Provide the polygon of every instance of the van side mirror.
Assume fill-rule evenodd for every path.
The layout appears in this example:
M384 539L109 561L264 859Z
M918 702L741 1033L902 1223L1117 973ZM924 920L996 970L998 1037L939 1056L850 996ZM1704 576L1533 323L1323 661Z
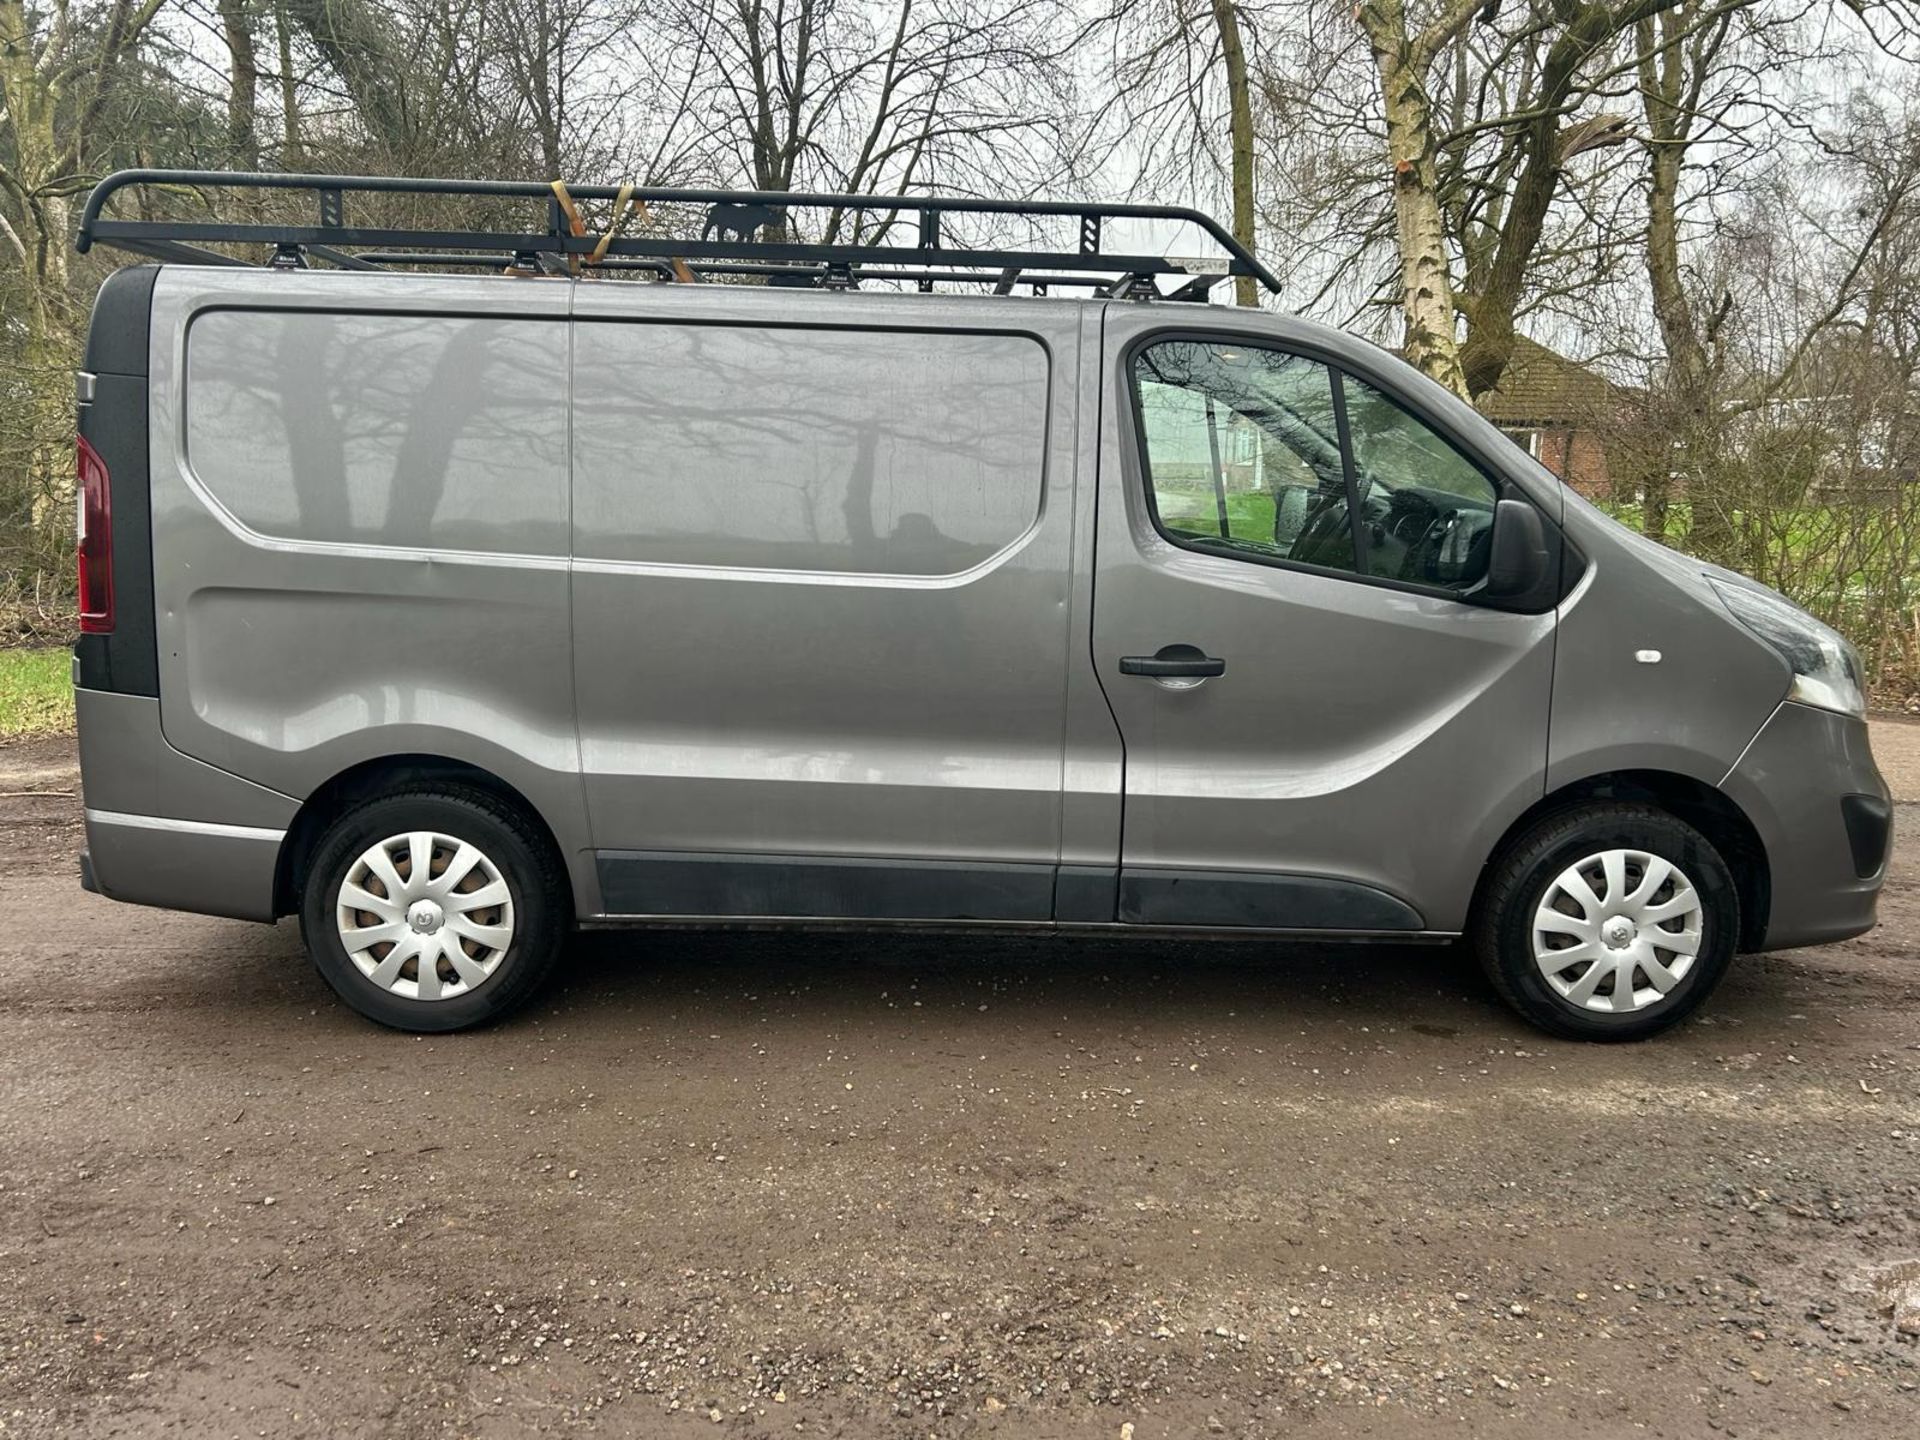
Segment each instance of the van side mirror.
M1543 609L1552 603L1558 567L1555 546L1550 543L1540 512L1525 500L1502 499L1497 502L1494 513L1486 584L1481 593L1484 598L1515 609Z

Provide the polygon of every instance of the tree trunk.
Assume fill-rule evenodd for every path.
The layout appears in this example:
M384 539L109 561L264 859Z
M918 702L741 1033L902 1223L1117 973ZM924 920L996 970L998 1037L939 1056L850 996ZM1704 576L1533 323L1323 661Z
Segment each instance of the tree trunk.
M1496 387L1510 362L1516 338L1515 315L1522 302L1535 255L1560 186L1564 161L1583 150L1617 142L1617 117L1603 116L1590 125L1563 132L1562 113L1581 83L1582 68L1617 31L1616 13L1599 0L1568 4L1563 29L1543 56L1537 89L1531 100L1535 112L1517 130L1521 160L1484 287L1468 299L1468 334L1461 358L1468 396L1478 398Z
M1645 261L1654 309L1667 360L1667 372L1646 484L1642 521L1645 534L1665 539L1674 470L1686 477L1693 519L1688 536L1689 550L1726 559L1733 540L1724 495L1712 493L1724 470L1719 461L1712 358L1681 270L1678 196L1691 130L1691 115L1684 97L1687 82L1684 34L1693 28L1691 8L1681 7L1635 25L1638 72L1649 141L1648 220Z
M231 72L227 110L227 135L230 160L237 168L250 171L258 168L259 154L256 125L258 69L249 0L219 0L219 12L225 39L231 58Z
M292 33L284 4L276 3L275 10L277 44L283 125L281 168L295 172L302 167L303 147L300 127L297 80L293 70Z
M1357 11L1367 34L1380 78L1391 168L1404 330L1403 354L1410 363L1463 398L1467 392L1455 327L1455 306L1438 183L1431 100L1426 81L1425 66L1409 38L1403 0L1370 0Z
M1683 410L1690 408L1685 397L1703 390L1707 359L1694 327L1691 309L1682 284L1678 248L1677 192L1682 156L1678 146L1660 143L1657 125L1650 164L1646 261L1656 319L1666 351L1668 401ZM1650 538L1665 539L1677 439L1682 456L1691 447L1667 425L1661 424L1650 446L1643 486L1642 529ZM1658 102L1650 91L1645 99L1650 113Z
M1237 8L1232 0L1211 0L1213 17L1220 36L1229 96L1232 204L1231 228L1235 239L1252 254L1255 242L1254 179L1254 134L1248 70ZM1235 278L1235 303L1246 308L1259 305L1257 279L1244 274Z

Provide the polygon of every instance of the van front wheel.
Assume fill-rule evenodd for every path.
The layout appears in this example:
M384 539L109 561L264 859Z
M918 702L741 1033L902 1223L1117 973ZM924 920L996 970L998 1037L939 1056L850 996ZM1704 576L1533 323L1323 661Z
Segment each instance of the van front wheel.
M392 793L352 810L333 823L314 851L302 897L301 924L307 948L322 976L349 1006L378 1023L407 1031L438 1032L466 1028L503 1015L525 1001L551 971L569 927L570 909L564 872L544 838L520 812L487 791L449 782Z
M1491 982L1509 1004L1542 1029L1571 1038L1622 1040L1646 1038L1679 1022L1699 1006L1727 971L1739 932L1738 897L1725 861L1704 835L1670 814L1640 804L1598 803L1546 817L1518 839L1495 864L1476 907L1472 941Z

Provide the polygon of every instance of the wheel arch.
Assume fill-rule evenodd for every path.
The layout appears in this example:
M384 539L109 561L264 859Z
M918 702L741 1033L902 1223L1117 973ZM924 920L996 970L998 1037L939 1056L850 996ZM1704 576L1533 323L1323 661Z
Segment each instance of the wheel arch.
M1523 834L1544 818L1595 801L1643 803L1665 811L1700 831L1718 850L1733 875L1740 906L1739 952L1756 950L1765 938L1771 905L1772 881L1766 849L1755 826L1739 805L1719 789L1691 776L1657 769L1628 769L1600 773L1568 782L1535 802L1508 826L1488 856L1476 885L1475 906L1494 867Z
M493 772L471 763L436 754L411 753L377 757L346 768L316 787L301 804L281 843L274 880L274 914L280 916L298 913L306 869L318 842L333 822L353 808L404 785L448 780L484 790L518 809L535 828L565 872L566 855L545 815L521 791Z

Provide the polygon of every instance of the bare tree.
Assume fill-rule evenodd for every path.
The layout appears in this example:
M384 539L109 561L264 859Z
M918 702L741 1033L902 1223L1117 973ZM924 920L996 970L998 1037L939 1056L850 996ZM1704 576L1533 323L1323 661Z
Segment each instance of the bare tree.
M902 191L932 183L960 192L1028 192L1050 171L1069 77L1063 62L1071 30L1054 0L688 0L669 0L656 14L662 52L691 71L687 121L705 137L700 156L714 177L764 190ZM882 231L898 217L829 214L822 237Z
M1087 27L1087 36L1109 48L1115 57L1113 85L1094 124L1109 119L1117 124L1118 138L1136 166L1128 190L1156 192L1174 184L1182 193L1207 188L1195 182L1197 172L1225 178L1231 233L1249 251L1256 247L1258 226L1255 55L1261 7L1232 0L1111 0ZM1235 302L1246 307L1258 304L1258 284L1252 276L1241 276L1235 282Z
M1308 0L1285 37L1271 41L1261 87L1292 102L1270 108L1286 125L1272 140L1276 185L1264 203L1286 217L1324 266L1315 301L1338 295L1391 302L1400 322L1396 339L1410 361L1463 396L1480 396L1497 385L1511 358L1520 318L1541 305L1564 304L1635 252L1622 230L1621 199L1632 63L1621 38L1638 19L1678 4L1674 0L1449 0L1365 0L1351 11ZM1298 84L1287 72L1304 64L1313 83ZM1723 0L1734 9L1760 0Z
M0 153L0 192L8 203L0 215L5 243L13 248L27 274L28 323L36 337L49 338L69 316L69 257L74 197L92 182L91 168L100 142L99 125L115 82L147 32L163 0L112 0L84 9L61 0L51 11L29 10L21 0L0 0L0 124L4 125L5 150Z
M1480 395L1497 384L1513 352L1514 322L1567 167L1578 155L1625 140L1625 117L1607 112L1575 117L1619 70L1618 38L1682 0L1532 0L1503 21L1498 0L1451 0L1417 13L1403 0L1363 0L1356 11L1378 72L1395 219L1406 354L1426 372L1463 395ZM1491 194L1473 198L1489 241L1469 276L1460 276L1449 240L1442 164L1448 152L1475 157L1474 172L1495 182ZM1451 134L1442 103L1450 85L1455 101L1493 102L1456 109ZM1468 37L1476 22L1492 35L1485 50ZM1456 311L1466 319L1465 344L1459 340ZM1726 0L1721 8L1735 8L1752 0Z
M361 0L278 0L288 22L302 32L343 85L357 120L394 155L405 156L417 147L416 107L408 99L421 96L431 72L407 64L421 27L406 25L399 12L390 13Z
M1750 350L1742 370L1726 341L1743 321L1733 276L1737 251L1718 241L1730 231L1715 219L1729 206L1750 215L1794 189L1795 157L1780 154L1781 137L1804 127L1808 118L1781 92L1780 78L1846 62L1847 56L1803 22L1804 12L1794 7L1730 6L1722 0L1686 0L1637 24L1632 39L1637 84L1644 117L1645 274L1662 352L1647 393L1645 429L1660 438L1639 467L1642 523L1650 536L1666 537L1670 491L1677 480L1689 496L1689 547L1716 558L1734 559L1737 498L1722 480L1739 469L1737 418L1769 404L1771 395L1796 383L1797 356L1822 343L1826 328L1850 313L1870 250L1905 201L1904 185L1881 191L1851 240L1832 294L1792 340L1770 358ZM1818 140L1830 158L1846 157L1861 143L1858 125ZM1793 225L1802 233L1833 232L1803 211ZM1688 215L1697 213L1704 244L1687 245Z
M672 103L651 88L640 50L649 30L650 7L637 0L489 0L494 59L505 81L504 124L526 126L537 139L540 170L551 179L621 165L628 156L621 116L636 106L648 111L651 124L671 123Z
M108 145L116 88L131 67L162 0L111 0L87 6L60 0L49 9L29 8L19 0L0 0L0 294L0 389L8 400L0 419L0 541L13 572L15 555L27 556L20 579L7 574L4 591L41 591L64 551L72 469L70 382L86 300L74 283L72 252L73 212L78 196L90 185Z

